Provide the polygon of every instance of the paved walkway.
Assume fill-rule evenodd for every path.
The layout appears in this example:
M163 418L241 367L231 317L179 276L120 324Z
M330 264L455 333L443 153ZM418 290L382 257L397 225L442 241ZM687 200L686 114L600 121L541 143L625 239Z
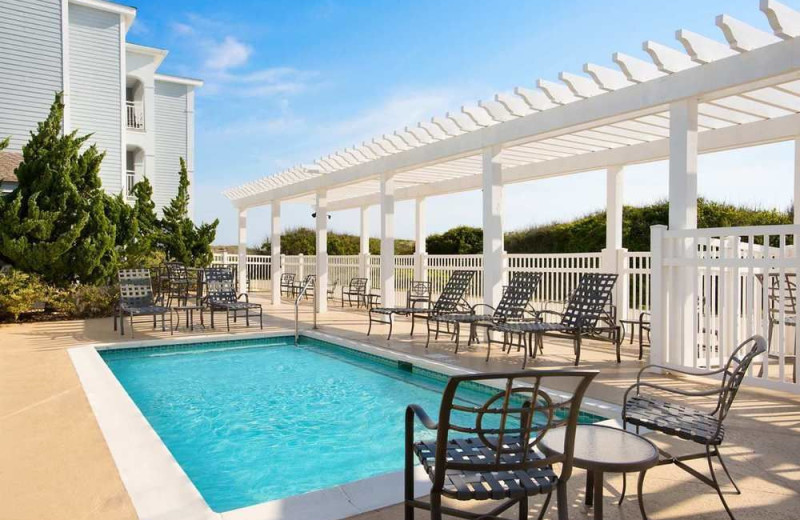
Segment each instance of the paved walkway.
M70 361L66 349L77 345L121 340L113 332L110 318L93 320L0 326L0 520L101 519L108 520L137 518ZM726 453L731 471L744 492L741 496L729 494L729 502L739 519L800 519L800 397L772 392L745 390L740 395L727 425ZM425 351L424 334L418 333L413 341L408 336L409 328L402 318L395 324L395 339L388 343L381 329L367 339L365 313L339 309L335 304L329 312L319 317L320 329L329 333L480 370L498 371L519 368L522 354L495 352L490 363L484 363L485 348L481 345L454 355L452 343L441 340ZM726 518L715 492L670 466L652 469L645 484L646 505L652 519L703 518ZM621 366L614 362L610 344L589 342L584 348L582 366L601 370L589 391L589 397L617 403L643 364L636 359L634 350L626 345ZM609 501L620 492L621 478L612 475L606 483L606 518L639 519L635 498L631 497L619 508ZM545 343L545 353L532 366L571 366L571 347L564 342L551 340ZM293 329L293 308L289 306L274 307L266 305L265 331ZM577 469L570 484L571 518L591 518L582 502L585 473ZM401 520L402 508L395 506L358 516L360 520ZM161 338L165 335L142 324L137 327L137 340ZM697 382L663 378L667 384L694 387ZM307 328L311 315L307 305L301 315ZM532 514L537 512L538 502L530 504ZM240 324L232 332L248 331ZM555 518L555 508L547 516Z

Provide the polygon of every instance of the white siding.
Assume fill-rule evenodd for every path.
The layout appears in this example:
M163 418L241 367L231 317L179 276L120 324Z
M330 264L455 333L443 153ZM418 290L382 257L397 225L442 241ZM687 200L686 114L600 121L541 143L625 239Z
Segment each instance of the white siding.
M156 152L156 173L154 181L154 193L153 198L158 210L167 205L177 192L179 179L179 158L187 158L187 87L183 85L156 80L155 85Z
M104 190L115 195L122 190L122 106L120 48L121 19L119 15L76 5L69 5L69 31L71 127L79 130L80 134L93 133L90 143L95 143L100 151L105 151L106 155L101 167L101 178Z
M0 139L12 136L10 150L19 150L29 137L29 131L35 129L37 123L45 118L56 93L62 89L61 6L61 2L53 0L1 0L0 5Z

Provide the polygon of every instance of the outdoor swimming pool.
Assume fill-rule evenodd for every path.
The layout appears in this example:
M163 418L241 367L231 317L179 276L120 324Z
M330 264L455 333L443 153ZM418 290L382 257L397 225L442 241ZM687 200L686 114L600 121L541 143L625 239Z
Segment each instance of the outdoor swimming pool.
M195 344L101 351L101 356L212 509L221 512L329 487L403 469L404 412L408 403L421 404L435 419L447 377L418 367L303 336L298 348L288 336ZM495 390L476 386L457 394L464 401L482 404ZM582 422L595 422L604 418L586 413ZM419 435L432 435L420 427Z

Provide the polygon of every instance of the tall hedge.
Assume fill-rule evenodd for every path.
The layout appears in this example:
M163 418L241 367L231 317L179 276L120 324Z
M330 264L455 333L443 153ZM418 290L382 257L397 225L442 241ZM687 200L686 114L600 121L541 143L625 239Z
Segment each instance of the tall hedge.
M299 254L310 255L316 254L316 230L305 227L300 227L284 231L281 236L281 253L288 255L295 255ZM360 250L360 237L352 234L329 232L327 251L329 255L358 255ZM395 255L406 255L414 253L414 241L399 239L395 241ZM370 237L369 244L370 253L376 255L380 253L380 239ZM271 254L270 239L265 239L258 249L261 254Z

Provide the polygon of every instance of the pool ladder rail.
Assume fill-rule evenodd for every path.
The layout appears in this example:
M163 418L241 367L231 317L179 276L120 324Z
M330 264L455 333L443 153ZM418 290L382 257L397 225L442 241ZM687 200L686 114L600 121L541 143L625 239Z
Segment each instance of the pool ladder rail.
M299 304L301 300L305 295L308 289L314 284L313 301L313 329L317 329L317 296L318 292L316 289L316 277L307 280L301 288L294 302L295 312L295 339L294 343L297 347L299 338Z

